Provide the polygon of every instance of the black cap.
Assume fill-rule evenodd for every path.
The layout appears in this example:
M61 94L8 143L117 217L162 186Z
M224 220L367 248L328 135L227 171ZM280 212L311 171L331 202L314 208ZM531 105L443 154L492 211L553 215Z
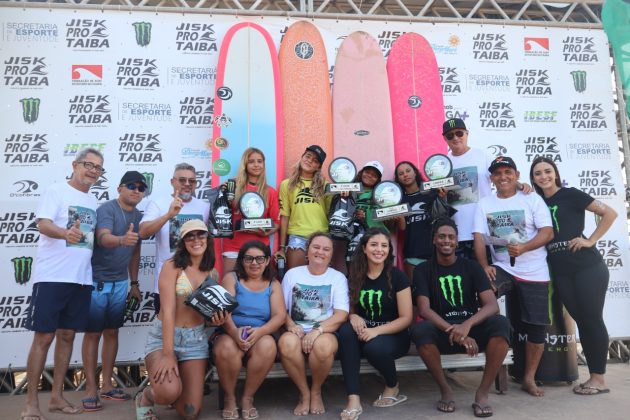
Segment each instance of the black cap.
M514 162L510 157L504 156L498 156L498 157L494 159L488 169L491 174L496 168L503 166L507 166L512 168L515 170L517 170L516 164Z
M305 152L310 151L316 154L319 162L321 164L323 164L326 158L326 154L322 148L318 145L312 145L308 147L307 147Z
M443 130L442 134L444 135L445 134L449 131L455 129L462 129L466 130L467 129L465 124L463 120L459 118L454 118L446 120L443 124Z
M147 185L145 177L140 173L136 171L127 171L123 176L121 180L119 185L123 185L124 184L140 182L141 183L146 187Z

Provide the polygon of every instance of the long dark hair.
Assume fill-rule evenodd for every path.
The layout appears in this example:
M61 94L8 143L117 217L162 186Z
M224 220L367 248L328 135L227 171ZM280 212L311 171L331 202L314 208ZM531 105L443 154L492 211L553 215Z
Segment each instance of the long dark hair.
M437 233L439 228L446 226L452 227L455 231L456 235L458 235L458 231L457 224L450 218L441 216L435 219L433 223L431 235L432 249L431 256L428 262L429 275L428 279L429 283L429 291L433 293L434 300L438 306L438 313L441 313L441 301L439 298L440 288L435 284L438 274L438 267L436 246L433 242Z
M269 247L263 243L257 240L253 240L245 243L240 249L236 260L235 271L238 277L242 279L247 280L247 273L243 263L243 259L247 251L253 248L257 249L263 252L264 256L268 259L272 258L271 257L271 253ZM272 280L272 272L271 263L269 263L261 275L264 280Z
M189 252L186 248L184 240L182 236L177 242L175 253L172 257L175 267L183 270L192 264ZM200 271L207 272L212 270L215 264L214 245L212 237L208 236L206 240L206 247L199 266Z
M555 173L555 185L560 188L562 188L562 186L559 171L556 165L552 160L548 158L543 156L539 156L533 160L530 169L530 181L535 190L539 195L543 196L543 192L541 188L537 186L534 180L534 168L537 164L542 163L547 163L551 165Z
M418 187L421 188L423 180L422 176L419 170L412 162L408 161L401 161L396 165L394 173L394 178L395 182L401 186L402 189L402 184L398 178L398 170L400 166L404 164L409 165L412 169L415 175L415 180L417 184ZM404 192L404 187L403 190Z
M351 308L358 303L361 288L367 276L368 270L368 261L364 249L370 239L375 236L379 235L383 235L388 239L389 245L389 253L384 263L383 272L385 272L388 286L388 296L391 297L392 285L392 278L391 271L394 264L393 247L391 237L389 233L386 229L379 227L374 227L366 230L365 234L361 238L359 245L353 256L349 270L349 291Z

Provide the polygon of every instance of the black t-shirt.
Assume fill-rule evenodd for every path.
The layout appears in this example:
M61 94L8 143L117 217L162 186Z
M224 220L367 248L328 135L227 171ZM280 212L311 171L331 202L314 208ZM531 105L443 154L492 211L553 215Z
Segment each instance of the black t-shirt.
M548 253L548 259L554 272L559 273L571 272L601 262L601 257L596 247L588 248L583 248L576 252L570 252L568 241L577 237L584 237L583 232L585 224L585 216L586 208L595 200L591 196L575 188L562 188L549 198L542 197L550 210L554 232L554 239L546 245Z
M430 205L434 198L435 193L427 193L418 192L410 194L403 195L402 203L408 203L410 208L414 213L405 217L406 222L404 246L403 254L405 258L421 258L426 259L430 258L432 250L431 235L431 228Z
M397 268L393 267L391 271L391 294L387 281L386 273L382 272L378 278L373 280L366 277L360 291L359 300L354 309L354 313L364 318L368 327L373 327L387 323L397 319L399 315L397 306L396 293L410 286L407 276Z
M474 315L481 307L478 296L482 292L490 289L489 281L482 267L475 261L462 258L457 258L456 262L449 266L437 265L437 278L430 278L431 260L418 266L414 271L413 279L414 287L414 301L419 295L429 297L431 308L445 320L452 323L460 323Z

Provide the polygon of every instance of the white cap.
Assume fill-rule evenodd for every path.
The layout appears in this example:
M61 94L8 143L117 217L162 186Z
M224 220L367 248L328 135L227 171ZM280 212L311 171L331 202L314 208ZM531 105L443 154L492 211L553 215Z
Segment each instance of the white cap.
M370 167L371 168L376 169L379 173L381 177L383 176L383 172L384 170L382 164L378 161L369 161L371 162L367 162L363 167L363 169Z

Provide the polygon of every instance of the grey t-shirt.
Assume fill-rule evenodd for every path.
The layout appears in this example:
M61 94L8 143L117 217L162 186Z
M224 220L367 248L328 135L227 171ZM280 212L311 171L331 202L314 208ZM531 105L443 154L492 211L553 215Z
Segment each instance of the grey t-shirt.
M93 280L96 282L112 282L128 279L128 265L135 247L123 247L105 248L99 245L96 239L92 258ZM130 212L124 211L119 205L116 199L103 203L97 210L97 223L96 230L105 228L110 230L113 235L120 236L124 236L128 229L130 222L134 224L134 232L138 233L140 221L142 218L142 214L139 210L135 208Z

